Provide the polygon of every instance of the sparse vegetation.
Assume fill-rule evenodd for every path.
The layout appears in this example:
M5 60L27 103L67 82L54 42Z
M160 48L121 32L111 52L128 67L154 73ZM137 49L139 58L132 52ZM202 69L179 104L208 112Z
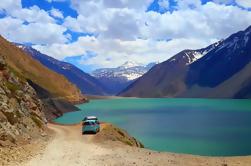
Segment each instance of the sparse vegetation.
M43 124L41 120L37 118L39 117L32 115L31 114L31 118L38 127L41 128L43 127Z
M10 93L14 93L21 88L20 87L19 85L8 82L5 82L6 87L12 92Z
M10 124L13 125L18 122L18 116L13 112L3 112L3 113L7 119Z
M52 71L47 68L37 61L35 60L30 56L29 56L19 49L18 49L13 45L8 42L8 41L1 37L0 38L0 53L6 57L6 62L11 71L21 78L29 79L41 87L47 90L51 93L56 96L62 97L67 100L70 101L78 101L82 99L82 96L79 90L63 76Z
M138 141L133 137L132 137L125 131L124 130L114 126L111 124L105 124L100 133L97 134L96 140L99 141L99 139L110 141L108 140L117 141L118 141L130 146L134 146L143 148L144 147L143 144Z

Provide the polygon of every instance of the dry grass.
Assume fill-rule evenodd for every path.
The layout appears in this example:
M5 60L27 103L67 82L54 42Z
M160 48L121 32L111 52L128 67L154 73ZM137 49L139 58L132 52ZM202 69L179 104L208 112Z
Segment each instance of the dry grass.
M101 125L101 131L96 135L94 139L98 142L111 141L118 141L130 146L140 147L144 147L143 144L142 144L133 137L131 136L125 131L124 130L117 127L113 125L108 123L105 123Z
M39 62L35 60L31 57L23 52L23 51L7 41L4 38L0 37L0 56L2 56L6 57L7 65L8 63L9 67L17 73L27 79L29 79L50 92L55 95L64 97L69 101L78 101L82 98L80 91L63 76L56 73L50 70L44 66Z

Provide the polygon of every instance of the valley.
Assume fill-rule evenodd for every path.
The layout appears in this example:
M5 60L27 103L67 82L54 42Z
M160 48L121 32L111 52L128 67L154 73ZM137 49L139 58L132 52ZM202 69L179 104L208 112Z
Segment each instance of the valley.
M92 75L98 79L107 89L109 94L112 95L116 95L136 80L143 75L153 67L157 63L151 63L145 66L142 64L130 61L128 61L116 68L104 68L98 69L92 72Z
M98 165L125 166L129 165L208 166L250 166L251 160L251 27L251 4L243 0L218 1L198 0L194 1L176 0L149 0L145 1L111 0L80 1L76 0L23 0L7 1L0 1L0 84L0 165L6 166L83 165L94 166ZM93 130L93 134L85 133Z

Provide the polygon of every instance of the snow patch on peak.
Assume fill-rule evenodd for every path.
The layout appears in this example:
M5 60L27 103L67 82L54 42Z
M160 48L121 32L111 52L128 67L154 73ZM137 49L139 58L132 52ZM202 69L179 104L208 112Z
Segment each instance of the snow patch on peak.
M24 46L20 45L19 45L17 47L22 49L26 48Z
M191 64L193 61L193 59L188 55L190 54L186 53L185 54L188 59L188 62L185 64L187 65ZM184 55L183 58L185 58Z
M142 76L142 74L140 73L131 73L127 74L125 73L120 76L128 78L126 79L129 80L134 80Z
M122 65L119 67L126 68L130 68L140 66L141 66L143 65L136 62L132 61L128 61L126 62Z
M209 52L211 50L206 50L202 52L198 51L194 51L190 54L192 55L190 55L186 53L184 54L187 56L188 60L189 61L185 64L188 65L189 65L201 58Z
M205 51L202 53L196 51L196 53L195 51L193 55L194 57L193 62L201 58L206 54L207 54L207 51Z
M24 50L25 48L26 50L27 46L23 44L15 43L14 43L16 46L17 47Z
M251 28L250 31L246 32L244 38L244 46L246 46L249 40L251 32Z
M123 65L116 68L106 68L98 69L92 72L92 76L96 77L97 78L104 78L121 79L125 79L128 81L134 80L140 77L147 72L150 68L154 66L155 63L151 63L147 65L142 65L138 63L129 61L123 64Z
M169 62L172 62L177 60L174 58L170 59Z

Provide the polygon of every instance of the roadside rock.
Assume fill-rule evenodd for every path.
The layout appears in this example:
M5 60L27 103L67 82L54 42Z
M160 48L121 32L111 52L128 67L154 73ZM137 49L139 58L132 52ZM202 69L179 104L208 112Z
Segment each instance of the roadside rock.
M100 132L99 133L95 135L94 139L96 142L113 141L117 141L130 146L135 147L144 148L144 145L139 141L133 137L129 135L126 131L117 127L113 125L108 123L109 124L102 124L102 128Z
M0 147L12 146L21 143L25 140L29 140L29 138L36 138L41 137L41 130L45 130L45 117L43 111L43 104L38 98L35 91L28 83L25 79L15 75L14 69L9 69L5 62L4 57L0 55L0 108Z

